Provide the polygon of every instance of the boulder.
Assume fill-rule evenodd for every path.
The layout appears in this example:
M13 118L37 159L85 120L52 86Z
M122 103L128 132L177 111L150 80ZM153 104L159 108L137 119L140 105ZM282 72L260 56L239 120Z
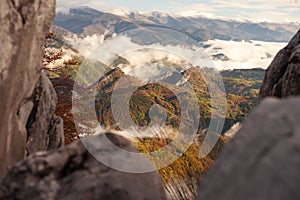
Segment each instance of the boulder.
M48 32L55 14L55 0L2 0L0 6L0 38L1 42L0 55L0 109L1 113L0 122L0 175L4 173L9 167L24 158L25 154L27 134L26 133L26 119L30 115L33 104L29 100L33 92L35 86L39 78L42 67L42 49L46 33Z
M300 29L298 32L292 39L287 46L278 53L269 67L266 72L265 78L261 87L260 94L262 98L270 96L281 97L294 96L300 94Z
M27 132L27 143L26 145L27 155L39 151L43 151L56 149L64 145L64 141L63 120L55 115L54 113L56 109L57 99L56 93L50 81L46 75L43 72L35 88L30 102L32 102L33 106L32 110L28 118L26 126Z
M266 98L261 104L249 117L243 125L238 133L225 147L219 156L214 166L211 168L201 184L198 199L203 200L264 200L268 199L277 200L287 199L292 200L296 200L300 199L300 193L299 189L300 181L300 175L299 171L300 165L300 125L299 121L300 111L300 98L292 98L281 101L276 99Z
M137 200L166 200L166 196L162 180L157 172L145 173L138 174L122 172L111 168L101 163L92 156L101 154L113 160L117 158L119 163L129 164L134 165L134 161L127 157L121 157L116 154L115 148L111 148L101 142L103 137L107 137L118 147L126 151L137 153L136 149L130 141L121 136L110 133L105 133L86 139L84 144L91 142L95 146L89 153L81 141L75 142L63 148L50 152L43 152L32 154L25 160L17 164L5 175L0 180L0 199L4 200L8 199L37 200L72 200L76 199L93 200L97 200L101 199L106 200L128 200L132 199ZM152 165L145 157L142 162L146 165Z

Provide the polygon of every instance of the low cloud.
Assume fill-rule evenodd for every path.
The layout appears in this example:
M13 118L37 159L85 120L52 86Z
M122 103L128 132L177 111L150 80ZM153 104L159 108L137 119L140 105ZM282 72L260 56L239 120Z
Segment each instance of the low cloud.
M91 54L92 50L93 51L104 42L105 35L104 34L100 35L96 34L89 36L84 37L80 37L74 34L74 35L69 36L65 36L64 38L69 45L70 45L82 55L82 56L87 57Z
M262 68L266 69L272 61L279 50L286 46L288 44L286 43L265 42L259 41L254 41L248 42L244 41L240 42L234 41L212 40L203 43L210 46L206 51L211 55L223 54L229 58L229 60L225 61L218 60L214 61L215 65L220 69L249 68Z
M96 35L88 36L84 38L80 38L75 35L71 37L65 38L68 43L78 50L80 54L90 59L99 61L109 66L120 55L129 61L131 66L139 66L148 64L154 61L163 60L173 63L182 63L182 61L193 64L194 66L213 67L220 69L247 68L267 68L278 51L284 47L286 43L265 42L259 41L254 41L248 42L244 41L240 42L234 41L212 40L205 42L205 45L209 46L209 48L205 49L193 46L185 47L179 45L175 46L170 45L164 46L159 44L145 45L140 45L132 42L130 37L122 36L114 36L116 37L104 41L104 35ZM212 55L223 54L230 59L226 61L217 60L213 60ZM129 71L132 69L126 69Z

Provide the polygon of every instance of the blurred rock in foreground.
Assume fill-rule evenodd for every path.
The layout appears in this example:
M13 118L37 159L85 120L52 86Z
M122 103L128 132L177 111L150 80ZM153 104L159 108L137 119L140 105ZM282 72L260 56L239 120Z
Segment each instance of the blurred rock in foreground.
M299 189L300 181L300 175L299 171L300 167L300 98L292 98L287 100L281 101L269 98L264 100L260 106L253 112L237 134L227 145L221 153L215 164L209 172L200 187L198 200L264 200L268 199L277 200L287 199L292 200L296 200L300 199L300 193Z
M61 149L49 153L39 153L30 155L27 159L14 166L0 181L0 200L8 199L37 200L72 200L76 199L93 200L105 199L114 200L165 200L166 196L161 178L157 172L138 174L121 172L110 168L97 161L85 148L81 141L77 141ZM133 152L137 152L132 143L128 140L120 136L109 133L105 133L88 139L93 143L97 140L101 144L101 139L106 136L117 146L127 151ZM107 157L111 156L111 159L115 159L119 155L114 154L113 150L104 145L100 145L92 151L93 155L98 154L102 154ZM119 163L128 163L135 164L128 157L120 157ZM146 157L143 164L150 164Z

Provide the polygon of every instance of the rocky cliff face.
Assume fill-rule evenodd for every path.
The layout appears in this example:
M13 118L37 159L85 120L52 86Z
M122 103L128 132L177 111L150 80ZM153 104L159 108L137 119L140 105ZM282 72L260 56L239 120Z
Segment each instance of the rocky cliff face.
M7 170L8 167L24 158L27 138L26 123L34 105L31 99L34 88L40 76L41 69L42 49L46 32L49 30L52 20L55 14L55 0L2 0L0 6L0 38L1 42L0 55L0 109L1 113L0 122L0 174Z
M281 97L285 97L293 95L300 95L300 30L293 38L287 46L278 53L273 61L267 70L265 78L263 84L261 88L260 94L262 98L269 96Z
M55 91L50 81L46 75L42 73L34 90L33 94L30 102L28 103L34 105L26 123L27 135L27 143L26 145L27 155L34 153L38 151L42 151L53 150L63 146L64 142L63 120L55 115L54 113L56 109L57 99Z
M77 141L62 149L49 153L40 153L31 155L25 160L13 167L0 181L0 199L4 200L8 199L37 200L68 200L79 199L96 200L101 199L106 200L128 200L132 199L139 200L148 200L152 199L159 200L166 200L166 195L163 186L161 178L156 172L142 174L126 173L118 171L106 166L95 159L85 148L81 141ZM130 152L138 153L132 143L123 137L110 133L106 133L88 139L94 144L95 140L97 145L91 152L94 155L102 154L108 157L112 160L117 159L121 163L129 163L133 164L129 157L120 157L111 148L101 142L103 137L107 137L118 147ZM145 157L144 164L151 164Z

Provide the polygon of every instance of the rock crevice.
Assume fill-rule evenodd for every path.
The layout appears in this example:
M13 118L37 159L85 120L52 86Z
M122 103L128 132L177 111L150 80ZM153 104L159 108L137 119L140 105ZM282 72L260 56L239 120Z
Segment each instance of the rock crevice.
M63 146L64 141L63 126L63 122L61 118L57 117L54 113L56 109L57 99L55 91L50 81L44 73L42 73L33 93L32 97L30 102L33 102L33 107L26 124L27 134L27 143L26 147L27 151L27 155L38 151L53 150Z

